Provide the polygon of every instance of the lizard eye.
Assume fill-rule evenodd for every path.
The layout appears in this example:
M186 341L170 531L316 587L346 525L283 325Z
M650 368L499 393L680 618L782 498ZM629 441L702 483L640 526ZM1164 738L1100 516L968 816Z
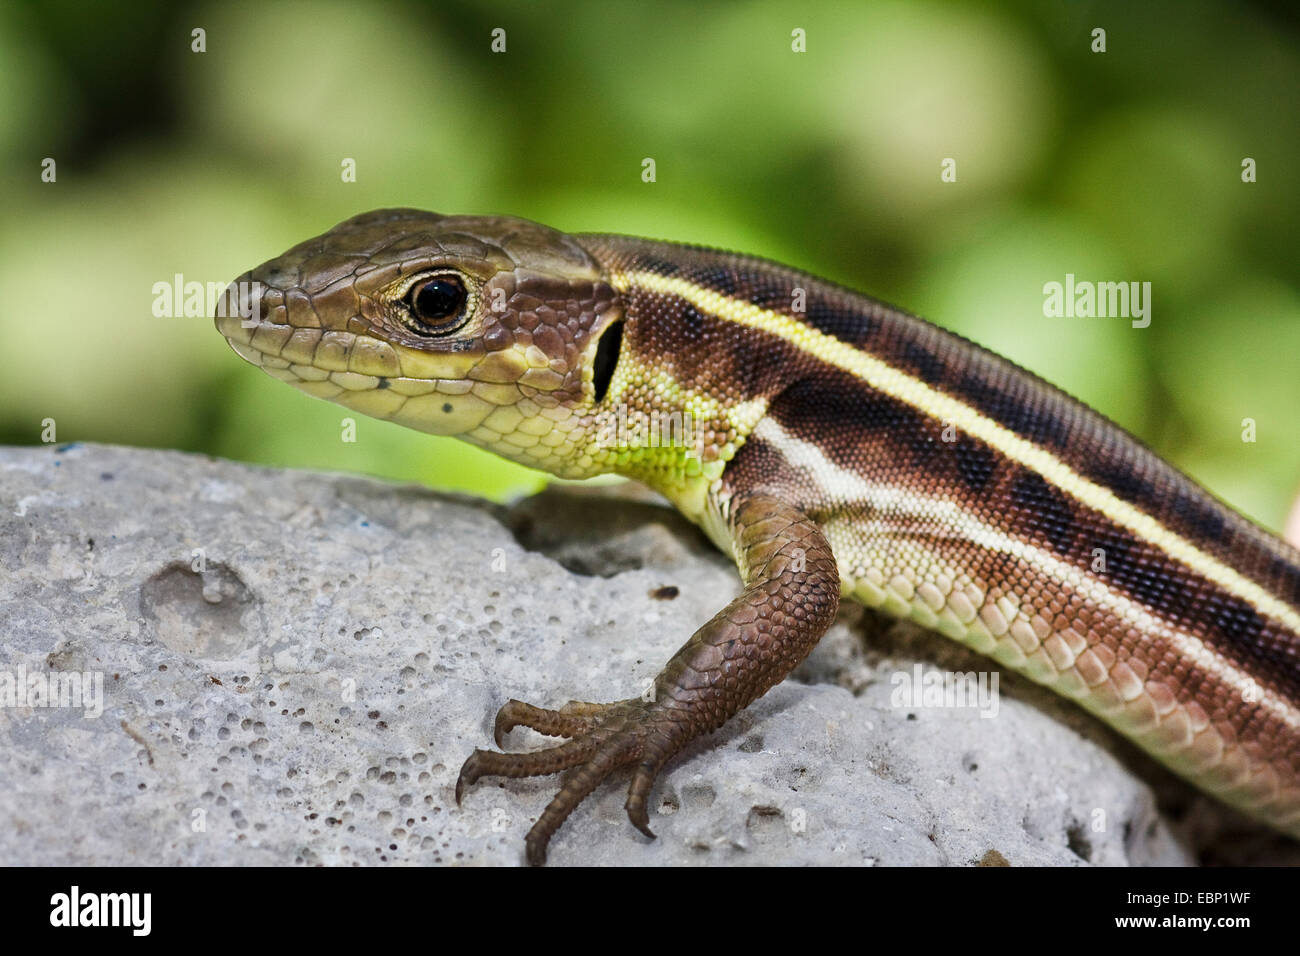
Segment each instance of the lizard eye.
M441 335L453 331L463 323L468 296L463 281L455 274L443 274L426 279L412 285L404 298L412 319L409 324L412 331L422 335Z

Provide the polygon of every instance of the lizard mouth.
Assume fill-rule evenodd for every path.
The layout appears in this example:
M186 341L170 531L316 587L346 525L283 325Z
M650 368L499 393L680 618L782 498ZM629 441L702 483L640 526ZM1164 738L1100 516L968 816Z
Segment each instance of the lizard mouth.
M292 334L293 328L287 324L271 322L265 314L265 285L252 279L252 272L247 272L231 282L223 293L214 316L214 325L235 352L249 363L262 368L280 367L280 361L286 369L291 363L278 357L282 347L275 342L284 334L279 330Z
M405 368L421 358L376 337L350 331L293 325L273 320L285 316L283 290L273 289L268 297L246 274L231 284L213 323L237 355L268 374L312 396L325 399L370 416L395 422L434 434L457 435L475 428L498 406L471 391L476 384L487 389L487 383L474 383L463 376L449 363L437 369ZM449 377L424 376L433 371Z
M223 296L213 323L238 355L273 375L290 382L331 380L342 389L361 391L379 387L379 380L401 376L403 371L391 344L363 333L359 316L324 327L314 310L289 311L288 301L297 290L278 288L252 278L257 272L246 273L232 282Z

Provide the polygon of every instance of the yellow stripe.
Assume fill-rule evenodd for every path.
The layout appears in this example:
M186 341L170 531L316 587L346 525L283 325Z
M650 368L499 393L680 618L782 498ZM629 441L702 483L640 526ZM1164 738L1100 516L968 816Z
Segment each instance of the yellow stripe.
M614 276L614 285L623 293L633 285L649 291L683 298L702 312L777 336L810 355L860 378L872 387L931 416L950 423L1039 474L1086 505L1106 514L1111 520L1163 549L1166 553L1294 631L1300 632L1300 614L1263 588L1201 550L1107 489L1083 477L1049 452L1018 435L959 400L934 389L873 356L794 319L679 278L637 271Z
M1131 599L1092 575L963 511L956 502L926 496L908 488L872 481L834 464L816 444L799 439L770 418L760 423L753 433L778 450L792 466L803 471L829 491L840 493L843 501L858 503L878 517L865 522L866 535L896 536L893 546L899 554L917 557L917 561L896 560L892 566L877 564L877 568L908 577L907 569L932 567L931 572L922 571L913 586L942 574L954 581L960 576L944 555L901 537L928 522L936 522L951 536L987 551L1013 557L1076 592L1093 597L1124 622L1153 637L1162 638L1177 649L1181 658L1222 682L1243 698L1251 694L1291 728L1300 728L1300 711L1293 702L1260 686L1255 679L1214 646L1192 632L1162 620L1141 602ZM828 525L826 531L842 573L858 583L867 576L867 555L857 534L837 544ZM900 595L896 598L914 608L917 602ZM1017 610L1025 621L1030 614ZM888 581L878 587L889 589Z

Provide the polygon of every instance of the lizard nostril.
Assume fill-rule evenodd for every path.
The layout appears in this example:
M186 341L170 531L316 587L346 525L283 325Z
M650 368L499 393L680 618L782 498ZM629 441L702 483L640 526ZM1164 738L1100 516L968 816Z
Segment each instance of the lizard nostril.
M227 286L217 304L216 317L218 327L227 333L236 322L246 328L253 324L267 322L276 302L267 298L278 299L281 293L267 285L259 270L252 270L238 277Z
M258 279L254 278L251 272L237 280L236 287L238 298L238 314L241 318L254 321L261 321L265 318L264 300L266 288Z

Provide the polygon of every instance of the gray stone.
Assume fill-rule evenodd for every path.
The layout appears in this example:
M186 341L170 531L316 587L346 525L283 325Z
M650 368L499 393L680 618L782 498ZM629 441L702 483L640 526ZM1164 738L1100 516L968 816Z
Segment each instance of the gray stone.
M491 747L491 716L510 696L551 707L572 698L605 700L638 695L677 646L739 589L735 572L695 529L645 492L559 487L509 508L363 478L260 468L179 453L76 444L57 448L0 448L0 695L6 674L15 697L0 709L0 851L10 864L520 864L524 834L556 788L556 780L480 781L457 809L452 792L459 765L474 747ZM997 672L994 665L936 636L850 608L795 676L670 764L654 791L651 842L632 829L622 809L627 777L621 773L580 807L551 844L552 864L614 864L1165 864L1294 860L1295 846L1198 796L1074 707L1012 675L1002 674L997 716L986 720L973 709L896 705L897 681L914 670ZM13 689L18 676L71 693L70 676L85 673L87 706L45 706L33 689ZM541 746L546 739L521 729L508 742L513 749ZM102 682L102 714L93 705L96 675Z

